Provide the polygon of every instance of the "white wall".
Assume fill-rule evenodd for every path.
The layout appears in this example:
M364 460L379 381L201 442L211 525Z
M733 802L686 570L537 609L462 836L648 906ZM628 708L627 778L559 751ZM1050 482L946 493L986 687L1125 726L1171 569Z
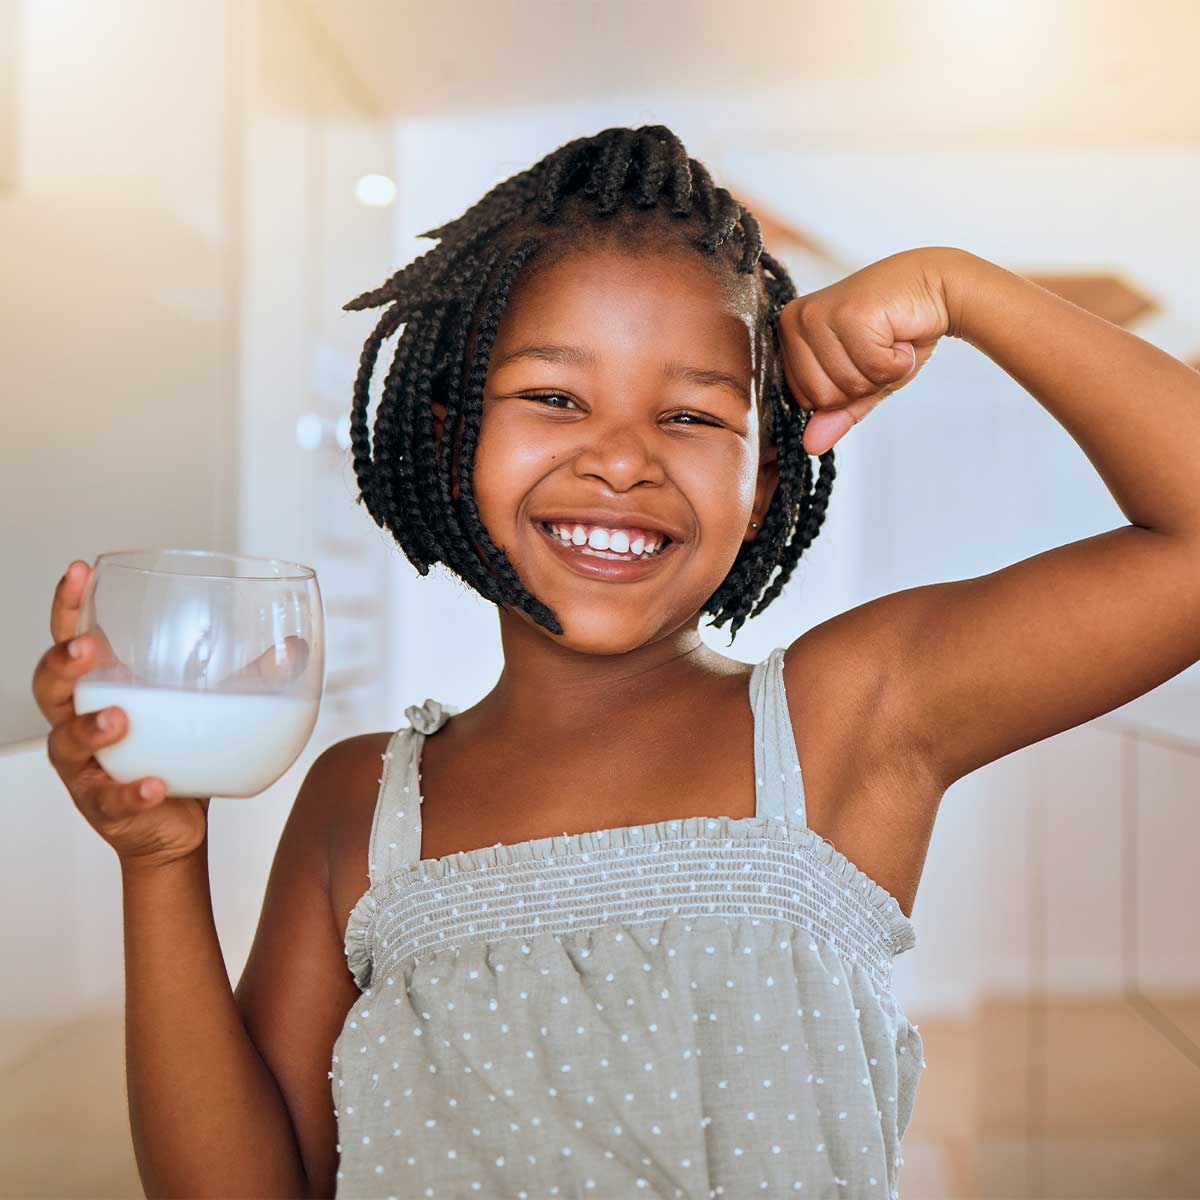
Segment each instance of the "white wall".
M47 617L50 593L71 559L132 546L157 545L219 549L231 543L236 527L236 459L229 453L235 420L234 274L236 207L230 188L235 155L234 86L227 51L230 30L224 3L204 7L193 0L175 5L56 3L19 5L17 172L13 190L0 193L0 253L6 285L0 291L0 374L4 429L0 442L0 539L8 563L21 563L0 594L0 743L41 735L45 724L29 693L28 681L48 635Z

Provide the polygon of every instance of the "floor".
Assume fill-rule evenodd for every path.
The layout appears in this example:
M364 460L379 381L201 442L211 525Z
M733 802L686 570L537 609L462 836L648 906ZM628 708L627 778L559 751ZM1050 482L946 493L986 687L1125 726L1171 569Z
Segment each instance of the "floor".
M900 1192L907 1200L1200 1200L1200 1004L1195 996L1134 996L1122 1001L1064 1000L1034 1005L1019 1000L989 1001L978 1005L969 1024L918 1021L927 1063L904 1142Z
M912 1200L1200 1200L1200 1000L1136 997L1122 1003L1084 1001L1035 1006L1013 1001L982 1003L969 1024L918 1020L927 1063L902 1151L901 1196ZM124 1093L123 1021L120 1013L102 1015L32 1036L27 1052L4 1069L0 1109L0 1196L8 1200L48 1197L100 1200L143 1196L129 1139Z

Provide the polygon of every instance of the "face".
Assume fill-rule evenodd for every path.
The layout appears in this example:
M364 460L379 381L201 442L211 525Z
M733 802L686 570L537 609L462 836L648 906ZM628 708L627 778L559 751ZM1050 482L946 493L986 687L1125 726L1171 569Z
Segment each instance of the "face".
M485 384L473 482L482 521L529 591L550 607L564 629L562 636L545 631L520 610L506 610L501 619L519 618L557 642L589 654L623 654L699 621L699 608L727 574L744 541L754 538L776 483L774 447L760 464L756 349L750 313L724 291L703 264L684 252L640 254L605 248L576 253L540 271L512 293L499 327ZM562 542L543 525L548 520L557 525L667 531L671 538L660 554L644 562L614 560ZM598 508L604 519L587 519Z

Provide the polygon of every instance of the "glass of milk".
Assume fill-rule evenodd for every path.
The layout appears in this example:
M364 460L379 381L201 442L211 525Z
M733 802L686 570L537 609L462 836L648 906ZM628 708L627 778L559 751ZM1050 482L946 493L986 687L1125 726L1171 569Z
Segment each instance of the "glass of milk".
M263 792L295 762L315 727L325 676L323 605L314 569L294 562L185 549L150 549L101 553L82 601L76 634L90 634L99 646L95 666L76 683L75 703L78 714L117 704L127 713L127 733L117 741L96 751L96 759L112 778L123 783L154 775L165 781L167 797L249 797Z

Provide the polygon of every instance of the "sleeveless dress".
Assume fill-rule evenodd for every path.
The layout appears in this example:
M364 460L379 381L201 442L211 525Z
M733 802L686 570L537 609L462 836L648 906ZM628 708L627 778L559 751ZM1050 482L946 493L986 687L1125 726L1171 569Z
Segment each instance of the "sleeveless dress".
M659 1198L669 1200L795 1195L813 1200L896 1200L905 1131L924 1064L922 1038L892 995L892 959L915 944L915 931L893 896L806 825L801 772L784 690L782 646L753 668L748 692L754 720L755 817L702 816L489 846L421 861L420 758L423 741L458 710L429 699L404 711L411 723L391 736L368 851L370 886L353 909L344 938L349 968L361 990L334 1045L330 1077L339 1129L337 1197Z

